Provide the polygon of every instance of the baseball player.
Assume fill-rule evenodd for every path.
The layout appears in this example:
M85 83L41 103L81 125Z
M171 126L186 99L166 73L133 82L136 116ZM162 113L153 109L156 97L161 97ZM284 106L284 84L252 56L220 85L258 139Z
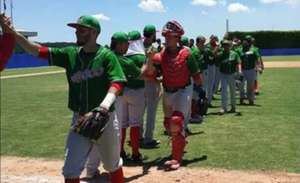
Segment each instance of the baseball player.
M184 117L185 121L184 119L184 127L186 135L188 135L192 134L191 130L188 127L188 123L190 122L192 110L191 108L192 106L192 100L188 100L188 107L189 105L188 111ZM179 41L179 46L184 47L185 47L191 51L193 50L191 49L193 48L189 47L190 41L189 43L189 38L185 36L182 36L180 42ZM193 83L191 83L192 91L193 89ZM190 81L193 82L193 80Z
M218 90L219 90L220 82L220 73L219 62L216 61L215 64L215 79L213 89L213 94L217 94ZM220 48L220 46L218 42L219 41L218 37L215 36L217 46L215 50L215 53L217 53L223 48Z
M198 36L196 39L196 48L195 46L192 50L192 53L194 56L199 66L200 70L202 73L203 81L203 85L202 87L204 91L206 91L205 88L207 81L207 64L204 59L206 53L205 46L205 41L206 41L205 37L201 36ZM202 89L194 85L194 87L192 100L191 115L191 122L201 122L203 118L204 117L200 115L199 111L200 111L198 103L199 97L199 89Z
M3 35L0 35L0 71L4 70L5 67L12 53L15 46L15 38L7 29L4 24L11 25L9 18L2 14L0 14L0 25L2 29Z
M193 38L191 38L189 39L189 43L188 47L192 48L191 49L195 48L194 43L195 42Z
M227 110L228 93L227 89L229 85L231 104L231 108L230 112L236 112L236 107L235 86L235 76L236 72L241 73L241 70L240 59L237 53L236 52L231 50L231 42L227 40L223 40L222 43L223 50L219 53L217 59L219 63L220 72L221 80L221 97L222 103L220 111L220 114L224 114Z
M242 49L240 55L241 58L242 72L244 79L241 84L240 89L240 104L244 104L245 93L245 89L244 88L245 82L247 82L247 98L249 101L249 105L254 105L254 84L256 77L256 73L255 68L258 66L259 62L259 56L255 50L251 47L252 37L247 35L243 41Z
M190 48L189 45L189 38L185 36L182 36L179 44L181 45L179 46L185 46L189 48Z
M126 134L126 129L130 126L130 140L132 149L132 153L131 157L132 161L137 162L142 162L142 156L139 151L140 141L139 143L140 137L140 128L143 123L143 119L145 108L145 91L144 89L145 85L144 80L137 78L129 78L124 90L123 94L119 97L118 102L118 107L117 114L118 112L118 117L122 126L122 134L121 153L125 155L124 145ZM128 35L130 42L128 50L125 56L129 59L133 61L133 62L138 68L142 68L146 60L145 51L141 37L141 34L137 31L130 31Z
M191 100L192 90L190 79L192 75L195 85L201 85L201 75L197 63L188 48L178 46L181 36L185 33L182 27L177 21L169 21L163 26L162 34L165 38L165 47L161 52L154 54L152 52L148 52L150 60L147 64L147 69L148 75L154 74L160 71L163 77L162 82L164 90L163 96L164 110L165 114L164 125L171 137L172 145L172 160L165 162L166 169L175 170L179 168L181 163L186 142L184 128L184 117L188 110L188 100Z
M88 117L93 109L97 107L101 112L109 116L109 121L102 135L97 141L93 142L88 138L83 136L71 129L67 137L65 159L62 175L63 174L65 178L65 183L80 183L79 177L83 169L89 153L93 145L99 147L99 151L104 168L110 173L111 182L116 183L124 182L122 167L122 160L120 157L120 131L113 104L117 96L121 91L126 80L125 76L119 63L116 56L109 50L97 44L96 40L101 31L100 25L97 19L88 15L84 15L79 18L76 23L71 23L67 25L76 29L77 46L72 46L61 48L55 48L45 47L29 41L19 33L12 29L9 30L15 35L17 43L28 52L33 55L49 60L49 64L65 68L69 86L69 107L73 114L71 128L84 118ZM8 29L9 27L6 23Z
M157 109L160 98L161 92L161 88L160 81L158 81L156 77L151 78L147 79L149 80L145 80L145 88L146 108L147 112L145 128L143 136L143 141L141 145L144 147L149 148L153 148L160 144L160 141L153 138L153 132L154 134L156 115ZM154 25L146 25L143 30L144 41L143 42L146 51L151 48L153 48L154 44L156 40L156 29ZM161 49L158 46L157 49ZM155 50L158 51L160 50ZM143 130L143 125L142 128Z
M209 44L206 45L206 47L208 54L206 54L204 58L206 63L208 63L208 67L207 92L208 103L209 107L212 107L212 104L211 104L214 92L214 88L216 72L215 60L216 54L218 50L218 46L217 42L218 40L216 36L212 35L211 34Z
M123 32L115 32L111 38L111 43L110 48L116 55L121 66L128 81L129 83L132 80L140 78L141 74L140 68L136 66L134 62L123 55L127 52L129 43L128 44L128 39L129 39L127 34ZM87 161L86 165L86 169L87 173L86 178L90 178L91 179L100 175L100 172L98 168L100 165L101 160L98 151L99 151L97 146L94 146L89 155L88 161ZM122 110L124 106L122 104L122 97L118 97L117 101L116 102L116 110L117 116L119 119L123 117L124 115ZM121 153L120 153L123 160L123 161L127 161L128 157L126 153L123 148L124 144L125 137L123 137L122 142L123 142L121 146ZM120 124L122 122L119 120ZM125 96L127 95L126 93Z
M260 50L255 44L255 39L256 38L252 37L252 46L253 48L259 56L259 63L257 68L256 69L256 75L255 86L253 87L255 87L254 91L255 89L255 94L258 95L259 95L259 90L258 77L258 73L261 74L263 73L264 67L264 66L261 54L260 55Z

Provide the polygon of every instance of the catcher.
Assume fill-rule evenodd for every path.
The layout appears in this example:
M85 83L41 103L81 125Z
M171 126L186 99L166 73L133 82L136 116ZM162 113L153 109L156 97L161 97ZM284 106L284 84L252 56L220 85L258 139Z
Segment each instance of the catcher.
M154 52L148 52L149 60L146 64L146 76L153 75L161 71L163 77L162 82L164 90L163 99L165 120L164 118L164 125L168 133L170 134L172 143L172 158L170 161L166 161L165 164L167 170L175 170L179 168L182 160L184 150L186 143L184 127L184 120L190 106L190 101L192 94L192 88L190 78L193 77L194 84L198 86L202 84L201 74L199 70L198 65L194 57L191 53L189 49L183 46L177 46L184 32L182 27L177 21L170 21L163 27L162 34L165 38L166 46L161 52L154 54Z
M122 161L120 158L120 134L119 123L116 117L113 104L117 96L121 91L126 80L123 72L116 56L108 49L97 44L96 41L101 29L98 20L91 16L86 15L80 17L77 22L68 24L68 26L75 28L77 40L77 46L72 46L61 48L53 48L45 47L29 41L6 23L3 27L9 29L11 33L15 36L17 43L28 52L33 55L49 60L49 64L65 68L69 86L69 107L73 114L71 129L67 138L66 145L65 161L62 174L65 176L65 183L80 183L79 177L83 169L85 163L93 144L99 147L99 151L104 168L111 173L111 182L116 183L120 183L124 182L122 167Z

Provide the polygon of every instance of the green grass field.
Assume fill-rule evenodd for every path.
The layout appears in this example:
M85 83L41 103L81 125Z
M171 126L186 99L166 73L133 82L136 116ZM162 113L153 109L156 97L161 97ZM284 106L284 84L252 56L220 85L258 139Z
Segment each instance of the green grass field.
M203 124L193 124L189 126L194 134L188 137L188 142L184 159L184 165L191 167L208 167L247 170L274 170L300 173L300 97L299 93L300 87L300 69L266 69L264 73L260 78L261 88L261 95L257 96L256 106L238 106L238 110L242 115L228 114L221 116L215 114L220 108L211 108ZM1 155L5 155L33 157L42 157L52 159L63 159L65 138L67 133L72 113L67 108L67 83L64 74L49 75L1 80ZM158 110L155 137L162 142L160 148L149 150L143 148L142 153L150 158L145 162L150 166L157 164L163 158L169 155L170 151L167 137L163 135L162 121L163 117L161 105ZM30 70L6 70L2 75L25 73ZM213 104L219 106L220 102L218 94ZM39 72L45 69L34 69L34 72Z
M261 59L264 59L262 60L267 62L270 61L300 61L300 55L292 55L290 56L265 56Z

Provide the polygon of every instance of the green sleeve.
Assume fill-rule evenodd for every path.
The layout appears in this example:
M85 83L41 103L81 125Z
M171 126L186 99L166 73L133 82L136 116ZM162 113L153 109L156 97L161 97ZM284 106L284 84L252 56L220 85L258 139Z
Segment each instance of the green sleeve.
M76 48L74 47L67 47L63 48L49 48L50 57L49 60L49 65L59 66L60 67L67 68L70 61L70 57L74 56L75 57L77 53L76 52Z
M123 57L127 60L124 62L124 66L121 66L125 69L124 71L123 69L124 73L126 69L128 73L129 74L125 73L126 76L132 78L130 79L137 78L141 75L141 72L139 68L134 62L134 61L129 58Z
M256 50L256 54L259 59L261 56L259 48L255 47L257 48L254 50Z
M238 53L234 52L237 65L238 64L242 63L241 62L241 59Z
M115 81L122 82L126 82L126 78L116 55L112 52L110 51L106 51L108 52L104 55L104 59L105 65L104 63L104 68L106 71L108 80L112 82L117 82Z
M188 58L187 63L189 69L192 75L198 72L200 72L200 70L195 57L193 54L190 54Z

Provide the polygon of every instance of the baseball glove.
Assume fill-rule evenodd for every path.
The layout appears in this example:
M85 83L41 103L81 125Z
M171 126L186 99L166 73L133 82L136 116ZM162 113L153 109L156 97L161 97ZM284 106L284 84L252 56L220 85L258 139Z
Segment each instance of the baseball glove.
M100 138L103 132L107 126L108 124L109 118L109 114L107 110L103 108L97 107L87 114L78 120L76 124L73 126L73 130L77 133L92 140L93 141L95 141Z

